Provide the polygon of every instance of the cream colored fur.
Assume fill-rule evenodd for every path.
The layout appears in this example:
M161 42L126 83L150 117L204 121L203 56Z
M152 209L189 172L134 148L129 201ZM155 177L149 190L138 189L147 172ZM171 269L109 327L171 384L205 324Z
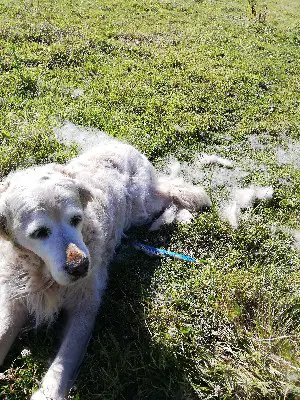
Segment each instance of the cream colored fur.
M114 140L107 140L100 146L77 157L64 166L52 164L31 168L13 173L7 177L0 187L0 324L0 363L2 363L13 341L30 315L35 319L37 326L43 322L51 322L62 308L67 311L68 319L66 330L60 349L44 378L38 391L32 395L32 399L64 399L76 376L76 372L83 357L106 284L107 268L122 237L123 232L132 226L148 223L174 203L178 212L185 208L192 212L212 204L202 188L190 185L177 178L158 175L147 158L131 146ZM83 255L89 263L87 275L75 279L66 271L67 249L71 243L79 255ZM41 226L48 229L47 237L37 238L36 233ZM71 223L74 214L83 220L74 227Z

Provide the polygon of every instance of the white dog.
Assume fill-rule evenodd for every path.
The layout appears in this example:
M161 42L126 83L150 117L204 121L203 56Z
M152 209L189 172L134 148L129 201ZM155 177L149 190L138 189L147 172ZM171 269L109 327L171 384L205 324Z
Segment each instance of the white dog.
M51 164L18 171L9 175L0 185L0 347L0 364L2 363L12 343L30 316L35 318L36 324L52 321L61 309L66 309L68 320L61 346L52 364L43 379L39 390L32 395L32 399L46 399L59 400L64 399L74 380L88 343L107 278L107 267L111 260L125 230L132 226L147 223L170 205L175 204L180 209L196 210L211 205L210 199L202 188L188 184L177 178L158 175L147 158L130 145L112 140L74 159L64 166Z

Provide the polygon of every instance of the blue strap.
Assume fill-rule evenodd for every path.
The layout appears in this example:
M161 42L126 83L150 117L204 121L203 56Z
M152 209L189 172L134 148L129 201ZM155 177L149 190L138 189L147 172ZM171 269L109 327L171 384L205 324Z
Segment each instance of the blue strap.
M142 243L137 242L133 242L133 245L135 249L140 250L151 256L166 257L170 257L180 259L189 262L198 263L199 261L204 262L206 262L206 260L196 260L196 259L186 255L175 252L170 251L163 249L161 249L146 245Z

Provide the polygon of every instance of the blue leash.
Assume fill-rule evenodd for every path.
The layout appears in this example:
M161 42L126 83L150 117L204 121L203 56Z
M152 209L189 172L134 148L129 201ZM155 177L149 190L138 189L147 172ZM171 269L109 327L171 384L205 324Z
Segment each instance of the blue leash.
M178 259L189 262L197 263L201 262L204 263L208 261L202 259L198 259L198 260L189 256L175 252L170 251L146 245L142 243L137 242L133 242L133 247L138 250L140 250L147 254L151 256L166 257L170 257Z

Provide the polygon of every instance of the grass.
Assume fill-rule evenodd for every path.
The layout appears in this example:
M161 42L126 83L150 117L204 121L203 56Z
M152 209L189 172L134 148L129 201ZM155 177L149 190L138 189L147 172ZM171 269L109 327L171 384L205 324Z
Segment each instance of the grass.
M64 162L76 154L76 147L65 147L54 138L53 129L65 121L100 129L134 144L157 164L170 154L191 163L196 152L216 153L232 159L239 171L238 184L244 186L251 184L273 185L275 192L273 200L256 206L249 215L244 215L239 230L234 230L219 217L218 208L228 194L227 185L214 185L215 179L226 172L208 166L199 178L210 191L214 204L213 209L199 215L191 225L167 227L155 234L139 228L131 233L141 241L206 259L208 263L200 267L177 261L150 259L123 244L112 267L110 283L82 369L70 398L78 400L97 399L300 399L300 339L299 332L300 304L299 277L300 263L291 230L299 230L300 189L299 158L300 90L300 6L298 1L228 1L159 0L94 1L0 0L0 176L16 168L49 161ZM0 397L9 400L25 400L39 380L58 344L59 334L54 328L29 332L17 341L4 366L7 379L0 381ZM29 348L32 354L20 355L23 348ZM230 183L235 175L228 175Z

